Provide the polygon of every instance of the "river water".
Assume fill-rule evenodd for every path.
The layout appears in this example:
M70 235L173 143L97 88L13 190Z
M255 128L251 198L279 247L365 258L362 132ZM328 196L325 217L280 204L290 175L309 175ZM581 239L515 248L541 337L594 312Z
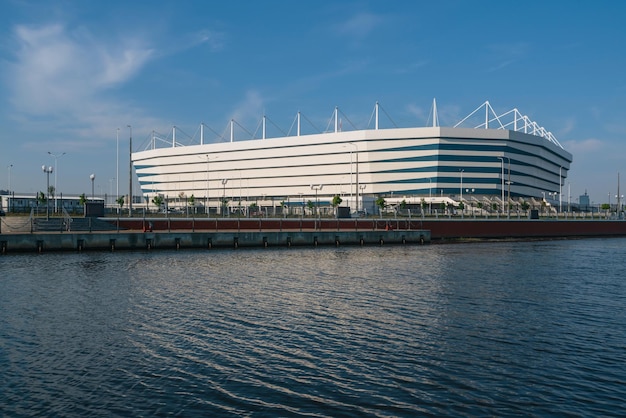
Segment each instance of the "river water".
M410 246L171 251L62 254L19 254L0 257L0 416L14 417L155 416L343 417L394 416L622 416L626 408L626 283L623 270L626 257L626 238Z

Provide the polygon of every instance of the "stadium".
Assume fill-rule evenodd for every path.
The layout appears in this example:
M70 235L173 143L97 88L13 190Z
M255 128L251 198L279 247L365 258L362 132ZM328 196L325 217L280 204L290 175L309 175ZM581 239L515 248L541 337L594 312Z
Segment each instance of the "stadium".
M326 212L341 197L341 206L348 206L351 212L377 213L377 199L384 198L389 208L408 207L469 207L501 211L526 202L532 206L547 205L562 211L562 188L573 157L565 150L551 133L514 109L498 116L487 101L453 127L439 127L436 104L433 100L429 126L406 128L379 128L379 106L377 102L372 114L373 128L345 130L337 107L324 133L301 134L302 115L298 113L294 122L295 134L278 137L266 137L266 116L261 120L261 137L235 141L235 120L229 123L230 138L219 137L221 142L206 142L204 136L205 126L201 124L199 143L183 144L176 140L176 128L165 138L152 134L145 149L132 153L131 157L145 201L153 201L156 196L170 209L194 206L197 213L247 212L253 208L268 213L302 213L313 204Z

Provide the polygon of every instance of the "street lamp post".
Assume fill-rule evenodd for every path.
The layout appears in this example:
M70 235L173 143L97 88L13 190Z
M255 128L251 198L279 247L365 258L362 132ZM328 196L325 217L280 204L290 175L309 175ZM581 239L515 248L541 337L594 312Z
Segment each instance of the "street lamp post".
M316 213L318 216L319 218L319 210L318 191L321 190L323 187L323 185L319 184L321 185L312 185L310 186L312 190L315 190L316 202Z
M618 171L617 176L617 193L616 197L617 201L617 211L620 212L621 212L621 203L623 200L624 195L620 195L620 174ZM620 199L621 197L621 201Z
M8 193L11 194L11 172L13 165L14 164L9 164L7 168L8 168Z
M474 214L471 195L474 193L475 189L473 188L467 188L465 193L470 195L469 202L470 200L470 204L471 214Z
M222 179L221 181L223 186L223 190L222 207L222 216L224 216L224 212L226 208L225 190L226 186L227 183L229 179Z
M432 211L432 178L429 178L429 215Z
M616 210L618 213L621 212L621 208L623 204L620 202L624 200L624 195L615 195L616 199Z
M510 213L511 203L510 205L511 199L511 161L509 157L504 157L507 158L507 159L508 164L507 171L508 180L507 181L507 216L510 217Z
M559 170L559 213L563 212L562 211L562 168L560 165Z
M119 197L119 134L120 128L118 127L116 131L116 196L115 198L116 202Z
M208 218L210 215L210 209L209 205L210 199L209 200L210 192L209 174L210 172L209 160L209 156L207 153L206 156L207 169L206 176L206 190L205 207L205 211Z
M108 204L112 204L111 200L113 196L112 191L112 181L116 179L114 178L110 178L109 181L109 193Z
M458 170L461 172L461 187L459 189L460 195L461 195L459 199L460 202L463 203L463 171L466 171L462 169Z
M133 169L132 158L132 127L130 124L126 126L129 128L129 185L129 217L132 217L133 203L132 182L133 178L132 173Z
M366 187L366 184L361 184L363 185L359 185L359 188L361 196L365 195L364 194L364 191Z
M355 143L349 142L348 144L355 147L356 176L355 180L356 200L356 211L358 214L359 208L359 152L358 147Z
M501 162L501 192L502 208L501 212L504 213L503 211L504 209L504 158L502 157L497 157Z
M205 213L209 218L210 214L210 210L209 206L210 200L210 182L209 184L210 176L209 177L210 169L209 161L210 163L210 157L207 153L204 157L200 156L197 157L200 158L206 158L206 180L205 203ZM213 160L217 159L217 157L216 156Z
M57 178L59 169L58 166L58 158L60 158L67 153L64 152L60 154L56 154L49 152L47 153L53 157L54 157L55 161L55 165L56 169L54 179L54 199L55 203L54 208L55 213L58 212L57 201L58 190L57 187Z
M95 174L91 174L90 177L91 182L92 186L92 201L93 203L95 199L94 192L94 186Z
M48 166L42 165L42 171L46 173L47 181L47 185L46 192L47 190L46 197L47 195L46 202L46 219L49 220L49 194L50 196L49 189L50 188L49 181L49 174L53 172L53 168L52 166Z

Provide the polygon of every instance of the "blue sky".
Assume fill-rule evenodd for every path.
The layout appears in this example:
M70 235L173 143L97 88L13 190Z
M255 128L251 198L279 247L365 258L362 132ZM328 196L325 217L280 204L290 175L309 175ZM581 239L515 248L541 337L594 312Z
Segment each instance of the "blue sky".
M145 146L152 130L167 134L175 124L180 130L176 138L182 142L195 135L201 122L222 134L231 118L253 133L263 113L284 131L288 131L298 110L319 129L325 128L336 105L357 128L366 127L376 100L398 126L425 126L433 98L437 99L440 125L452 126L488 99L498 113L516 108L550 131L575 158L562 194L571 189L572 202L587 189L593 202L605 202L617 194L617 172L625 178L620 194L626 190L626 2L616 1L314 1L35 1L0 0L0 189L7 189L10 172L12 190L30 193L45 189L46 180L40 166L56 164L48 152L65 155L58 159L58 191L67 194L91 192L90 174L95 173L96 193L115 193L118 176L121 194L128 191L128 124L132 125L135 149ZM120 174L116 174L117 127L120 135ZM391 122L381 117L381 127L391 127Z

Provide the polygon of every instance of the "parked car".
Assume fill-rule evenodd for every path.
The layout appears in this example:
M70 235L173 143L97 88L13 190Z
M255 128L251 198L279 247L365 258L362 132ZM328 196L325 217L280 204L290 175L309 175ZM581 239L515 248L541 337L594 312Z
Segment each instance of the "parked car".
M5 214L4 210L0 209L0 216L6 216L6 212Z

